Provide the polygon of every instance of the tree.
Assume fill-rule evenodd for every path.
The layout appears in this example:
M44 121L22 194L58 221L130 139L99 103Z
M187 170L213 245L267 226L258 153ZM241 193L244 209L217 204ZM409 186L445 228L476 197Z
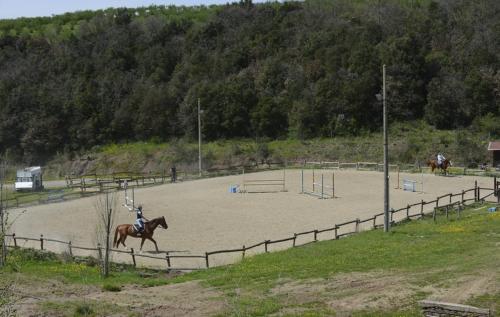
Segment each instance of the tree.
M110 251L112 244L112 236L111 232L114 227L116 213L117 201L116 197L114 193L105 193L97 196L94 206L97 216L98 222L96 227L97 247L99 250L99 257L101 261L101 275L104 277L108 277L110 270ZM104 248L104 254L101 252L103 246Z

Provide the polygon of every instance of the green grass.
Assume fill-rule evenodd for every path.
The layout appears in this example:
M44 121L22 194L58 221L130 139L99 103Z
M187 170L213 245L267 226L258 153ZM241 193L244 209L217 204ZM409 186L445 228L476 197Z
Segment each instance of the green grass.
M13 249L9 254L7 260L8 264L4 270L5 272L22 274L24 277L29 278L45 280L57 280L65 283L69 283L100 286L109 291L116 291L123 286L131 284L146 287L168 284L169 280L166 274L157 274L151 277L145 278L140 274L143 272L154 272L146 269L135 269L129 266L123 265L114 265L111 275L105 279L101 277L99 269L96 265L96 260L90 258L86 261L79 263L65 261L65 257L56 255L54 253L29 249Z

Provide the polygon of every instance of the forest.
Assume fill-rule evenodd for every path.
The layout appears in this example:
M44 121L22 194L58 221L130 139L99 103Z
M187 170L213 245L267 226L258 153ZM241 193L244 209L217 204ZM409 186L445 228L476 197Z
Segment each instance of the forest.
M424 121L437 129L462 129L486 122L500 138L500 3L496 0L469 1L465 0L310 0L295 2L254 3L247 0L226 5L189 7L155 6L133 9L125 8L78 12L49 17L0 20L0 152L29 162L48 159L56 153L73 153L89 149L97 145L141 141L163 141L197 138L197 102L201 103L202 132L204 140L231 139L304 139L356 135L380 131L382 120L381 89L383 64L387 65L387 98L390 122Z

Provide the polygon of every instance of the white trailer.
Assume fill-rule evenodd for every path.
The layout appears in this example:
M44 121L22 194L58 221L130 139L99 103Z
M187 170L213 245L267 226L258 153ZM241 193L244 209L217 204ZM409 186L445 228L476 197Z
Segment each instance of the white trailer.
M33 191L43 189L42 178L42 171L40 166L36 166L32 167L28 167L23 169L17 170L16 180L15 185L15 191L29 190Z

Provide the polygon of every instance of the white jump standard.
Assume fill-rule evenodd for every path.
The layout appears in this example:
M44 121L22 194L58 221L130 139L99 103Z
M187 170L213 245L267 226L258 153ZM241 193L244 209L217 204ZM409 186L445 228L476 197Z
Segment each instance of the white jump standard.
M332 181L331 185L325 185L325 179L323 174L321 174L321 182L316 182L315 175L315 169L312 170L312 190L309 191L304 189L304 169L302 169L301 174L301 194L306 194L317 197L321 199L331 199L336 198L335 193L335 176L332 171Z

